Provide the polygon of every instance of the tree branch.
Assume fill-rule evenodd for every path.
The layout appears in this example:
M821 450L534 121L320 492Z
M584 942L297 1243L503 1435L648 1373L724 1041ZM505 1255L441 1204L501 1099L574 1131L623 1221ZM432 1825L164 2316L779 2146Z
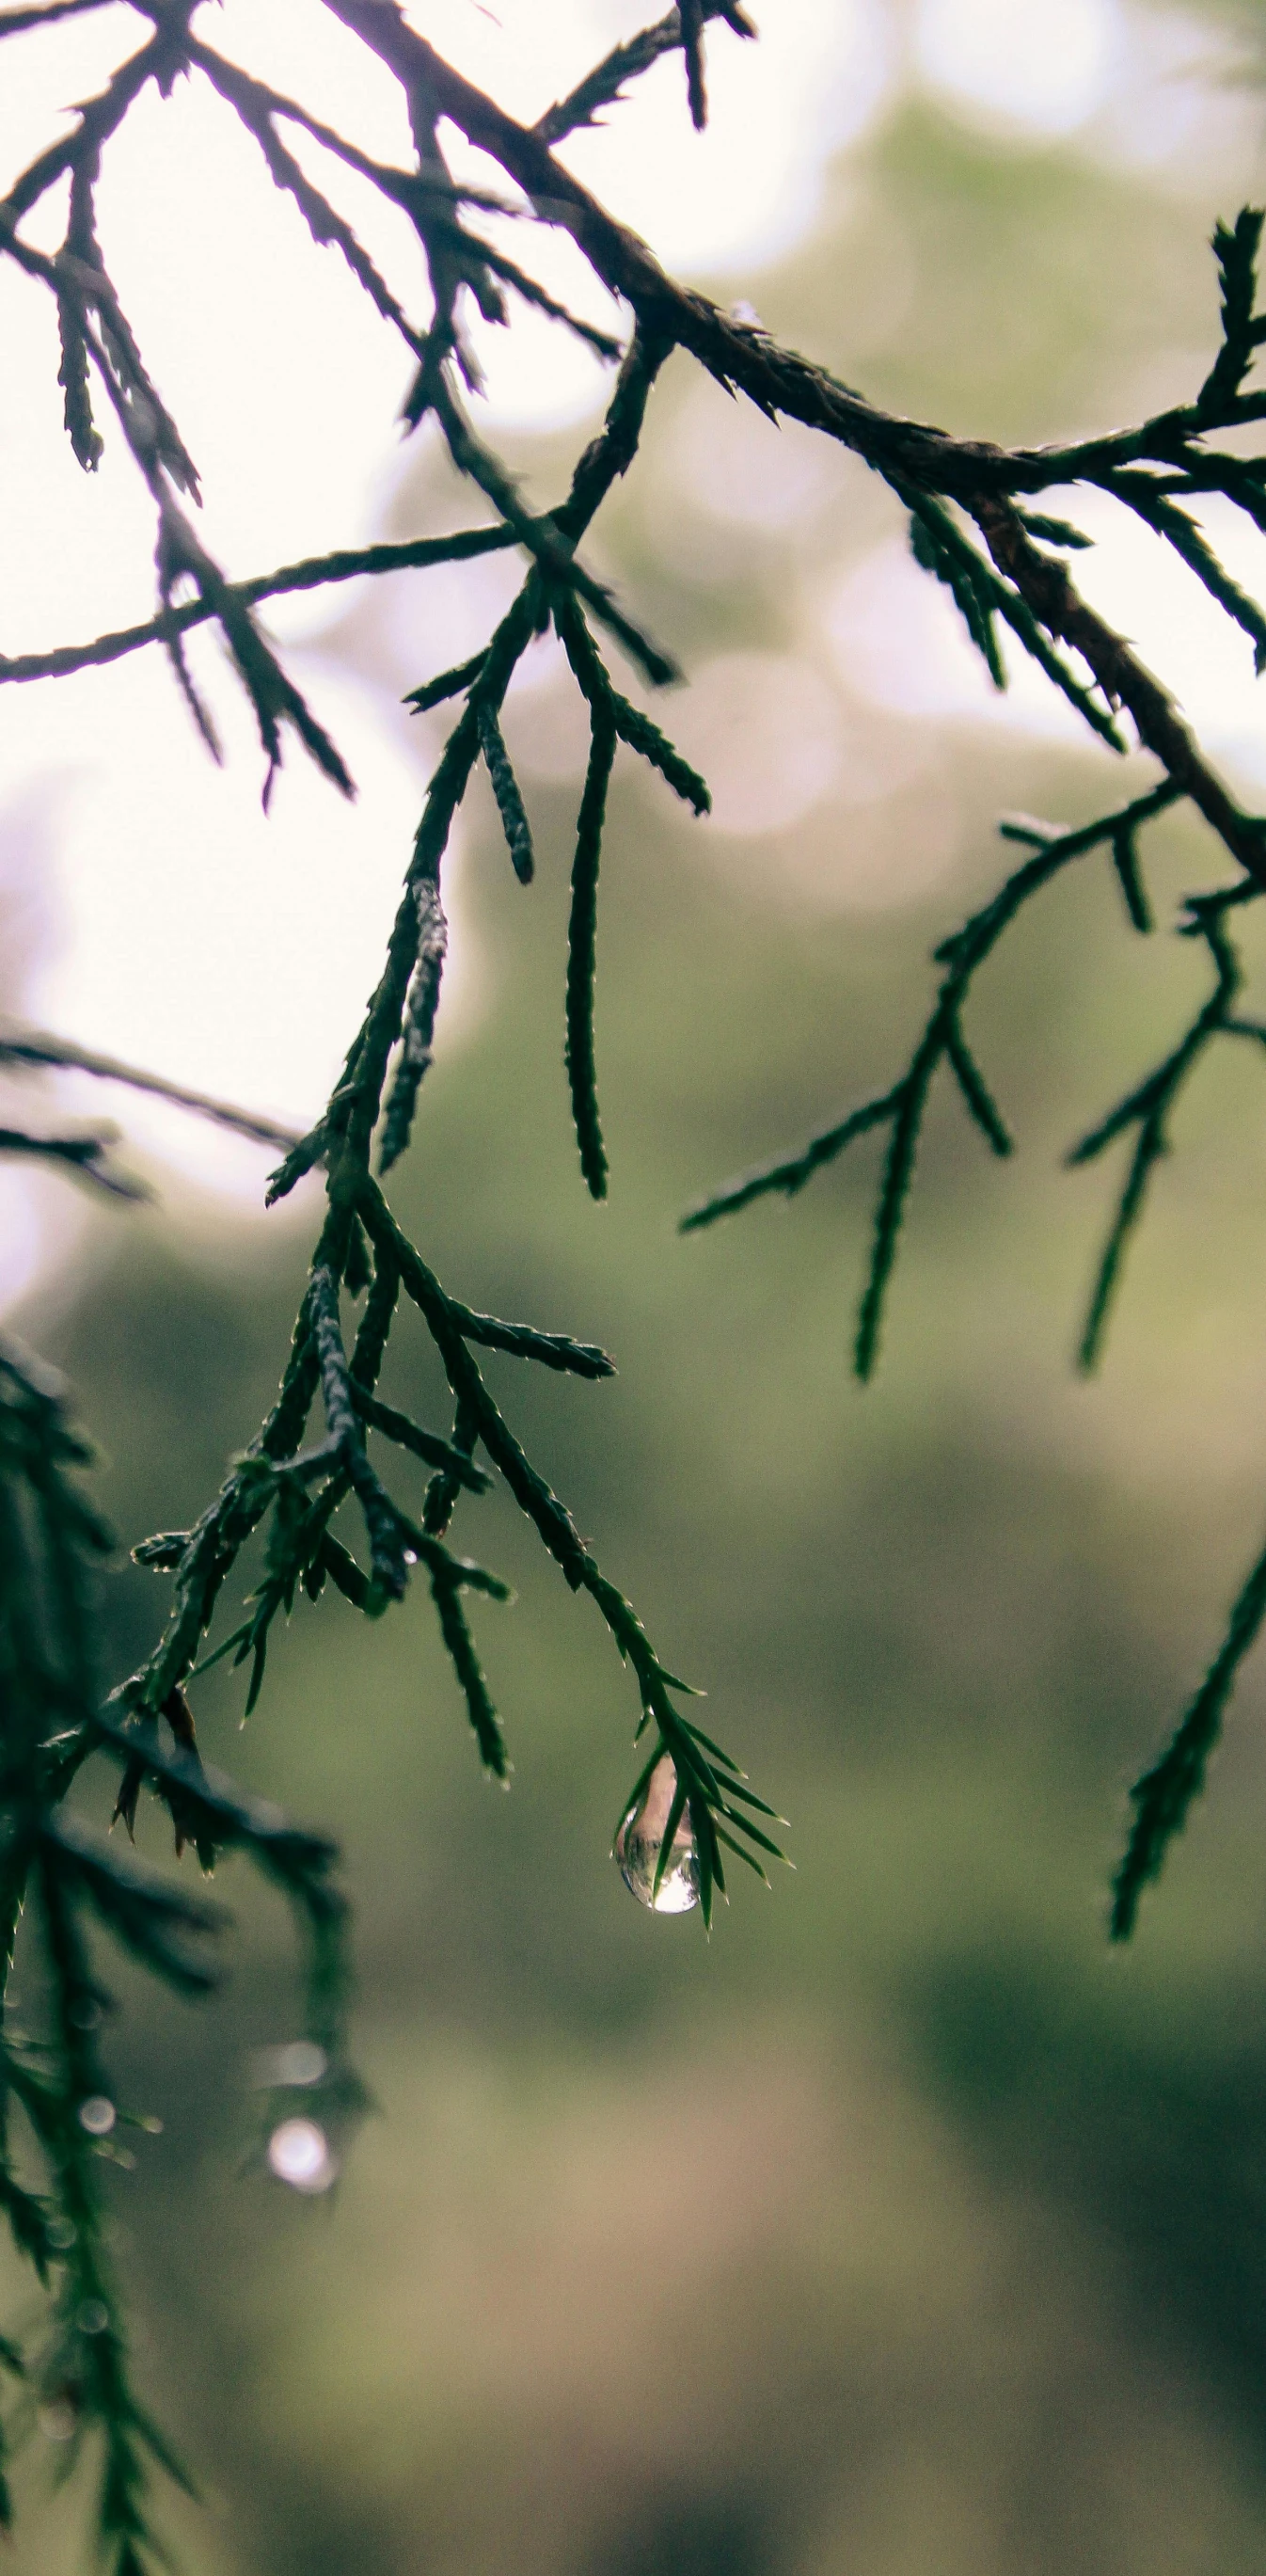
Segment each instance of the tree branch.
M1110 702L1127 706L1144 746L1156 754L1176 787L1190 798L1256 884L1266 890L1266 839L1262 822L1244 814L1213 771L1163 685L1140 662L1130 646L1080 598L1063 565L1040 552L1025 531L1013 507L996 498L980 498L972 508L997 567L1008 576L1046 629L1082 654Z

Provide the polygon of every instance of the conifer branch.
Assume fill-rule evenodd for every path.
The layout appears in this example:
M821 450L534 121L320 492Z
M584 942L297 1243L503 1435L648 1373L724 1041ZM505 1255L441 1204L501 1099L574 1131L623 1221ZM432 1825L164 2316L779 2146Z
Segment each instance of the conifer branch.
M43 1954L36 1980L50 1997L43 2028L29 2039L10 2028L0 2046L0 2196L15 2242L50 2295L46 2333L33 2351L5 2353L75 2454L88 2444L104 2461L96 2512L98 2544L114 2576L141 2569L160 2553L151 2518L150 2473L154 2464L193 2488L176 2455L142 2405L132 2382L119 2289L106 2247L103 2163L133 2161L118 2132L158 2125L118 2107L98 2039L109 1998L87 1948L87 1920L181 1994L206 1993L217 1973L202 1946L220 1936L224 1912L100 1841L63 1802L85 1760L106 1749L128 1770L142 1741L147 1771L157 1775L174 1814L190 1819L204 1856L233 1841L264 1853L315 1926L312 1990L316 2017L333 2046L344 1973L337 1956L346 1907L328 1877L334 1846L294 1830L204 1774L195 1752L162 1753L135 1721L113 1722L96 1706L94 1567L110 1549L110 1535L85 1501L74 1478L91 1455L69 1421L58 1384L12 1343L0 1343L0 1697L5 1833L2 1880L7 1963L25 1896L28 1940ZM36 2193L19 2181L13 2165L12 2109L24 2115L44 2176Z
M616 46L569 94L538 119L533 132L551 148L575 130L601 122L600 109L619 101L627 83L645 73L664 55L683 47L683 15L675 6L665 17L629 41ZM757 31L735 0L695 0L693 36L697 44L705 23L719 17L738 35L751 38Z
M0 37L25 33L70 17L84 14L110 4L110 0L43 0L41 5L0 10Z
M1215 970L1214 988L1177 1046L1154 1071L1068 1153L1070 1167L1088 1163L1131 1127L1137 1128L1136 1142L1115 1216L1101 1258L1078 1353L1082 1373L1090 1373L1097 1364L1129 1241L1140 1218L1155 1165L1169 1152L1169 1121L1179 1096L1210 1042L1220 1033L1241 1034L1234 1021L1234 1006L1244 982L1242 964L1226 924L1227 899L1216 896L1190 899L1181 935L1204 940Z
M461 561L506 548L518 542L514 530L501 525L458 532L452 536L338 550L228 587L248 607L269 598L358 578ZM0 684L66 676L76 671L108 664L154 642L166 643L209 621L216 614L210 601L201 599L183 603L144 623L107 633L86 644L19 656L0 657Z
M293 1131L255 1113L104 1054L41 1031L0 1023L0 1064L22 1068L55 1068L77 1070L168 1101L257 1142L273 1145L291 1145L297 1141Z
M151 1195L144 1183L117 1170L109 1160L108 1147L116 1141L117 1131L54 1133L33 1132L5 1125L0 1127L0 1153L18 1158L47 1160L100 1189L105 1195L138 1202Z
M565 1055L582 1173L593 1198L606 1196L608 1165L602 1137L597 1097L593 1021L596 951L598 874L605 807L617 740L614 716L601 707L594 712L589 760L579 814L573 869L566 1000L567 1033Z
M1009 876L995 895L933 953L944 971L931 1015L905 1074L891 1088L818 1133L795 1154L779 1157L713 1193L681 1218L682 1232L700 1230L774 1192L791 1197L854 1141L877 1126L889 1126L889 1141L876 1208L870 1264L857 1319L855 1373L866 1381L876 1367L888 1287L894 1269L928 1096L941 1062L948 1061L970 1115L995 1155L1012 1152L1010 1134L963 1035L961 1017L973 979L1024 905L1070 863L1105 844L1112 853L1178 799L1179 790L1168 782L1075 830L1025 821L1002 824L1002 836L1029 846L1033 854ZM1201 1020L1201 1036L1190 1040L1175 1082L1181 1081L1215 1025ZM1218 987L1217 1014L1230 1011L1235 987ZM1206 929L1200 912L1201 935L1222 941L1221 929ZM1111 1269L1115 1282L1121 1247Z
M1112 1883L1111 1938L1124 1941L1133 1933L1142 1892L1161 1872L1170 1843L1184 1827L1192 1805L1201 1794L1241 1664L1253 1646L1266 1614L1266 1553L1254 1565L1234 1605L1223 1642L1164 1754L1135 1783L1129 1795L1135 1811L1127 1846Z
M479 651L408 693L416 711L461 700L427 790L381 975L324 1110L305 1135L37 1031L0 1032L0 1063L78 1067L286 1148L269 1199L321 1167L326 1203L276 1402L192 1529L159 1532L134 1553L173 1584L169 1619L141 1668L103 1705L92 1653L94 1568L110 1544L76 1483L87 1456L56 1389L26 1357L0 1344L0 1945L10 1959L24 1895L47 1972L50 2019L37 2049L0 2043L0 2208L51 2297L48 2350L0 2355L105 2450L98 2532L112 2576L141 2576L155 2549L146 2484L152 2460L180 2471L131 2389L117 2295L104 2254L97 2167L117 2122L88 2007L100 2001L85 1943L88 1922L183 1993L212 1983L220 1914L85 1830L68 1800L84 1765L102 1755L119 1772L116 1815L129 1833L146 1793L207 1868L236 1849L288 1895L307 1945L309 2036L322 2053L324 2116L350 2122L366 2101L346 2058L346 1913L333 1845L264 1810L202 1765L186 1684L222 1658L248 1668L247 1709L262 1689L271 1640L328 1585L356 1616L378 1619L420 1569L485 1768L505 1779L506 1744L465 1612L466 1592L506 1599L501 1578L447 1545L454 1512L500 1478L574 1591L589 1596L638 1686L639 1800L666 1759L674 1770L650 1893L657 1897L687 1822L702 1917L709 1922L729 1854L763 1873L777 1820L730 1757L683 1712L689 1695L509 1424L481 1363L485 1350L597 1381L614 1365L597 1345L478 1312L448 1290L392 1212L380 1183L408 1146L433 1045L446 955L443 856L478 762L487 767L517 877L532 879L532 835L500 720L519 658L553 623L589 719L591 753L577 822L566 991L566 1058L583 1175L595 1197L606 1191L593 1027L601 841L618 743L648 763L697 815L709 789L664 733L617 688L596 637L612 638L657 688L679 677L675 659L578 556L597 511L635 458L658 371L677 350L774 421L797 420L853 451L902 500L917 561L948 590L997 687L1024 651L1109 749L1128 748L1123 717L1162 773L1154 787L1073 830L1021 820L1001 828L1026 853L996 893L935 951L941 981L901 1076L787 1154L717 1191L682 1221L697 1229L775 1192L789 1197L867 1132L887 1131L854 1355L860 1376L873 1373L929 1098L943 1066L992 1154L1009 1156L1013 1139L963 1025L974 976L1025 904L1077 858L1105 848L1133 929L1152 927L1138 834L1179 799L1201 813L1241 873L1234 884L1188 903L1181 932L1206 944L1214 987L1173 1050L1073 1150L1079 1163L1130 1137L1131 1159L1090 1302L1081 1359L1091 1366L1176 1100L1215 1036L1266 1040L1266 1026L1242 1017L1232 911L1266 888L1266 824L1231 795L1164 684L1075 588L1066 562L1087 540L1044 496L1093 488L1160 537L1266 663L1266 609L1226 570L1199 516L1211 494L1266 530L1266 458L1241 453L1243 431L1266 418L1251 372L1266 329L1255 309L1262 215L1251 207L1215 232L1222 342L1194 397L1126 430L1058 447L1007 449L892 414L676 280L553 154L666 54L680 52L693 123L706 119L704 32L718 18L740 39L755 33L738 0L688 0L607 57L530 128L455 70L391 0L324 0L399 83L413 139L413 167L394 168L193 36L187 0L151 0L152 30L0 201L0 255L55 306L62 417L76 462L93 473L112 438L122 443L153 507L157 593L153 617L85 643L0 658L0 683L100 668L157 642L210 753L220 748L183 645L191 629L217 625L257 724L269 789L291 735L345 795L349 771L253 612L271 596L519 548L520 591ZM274 182L416 359L404 427L433 416L453 464L481 493L492 523L447 537L346 549L231 583L197 534L198 470L116 293L96 227L102 163L139 100L198 72L252 137ZM476 429L464 396L479 382L466 317L507 325L514 296L613 360L617 337L560 302L531 266L536 225L564 229L632 332L603 421L556 507L529 509L510 469ZM1121 1938L1199 1788L1236 1673L1266 1613L1266 1558L1236 1602L1226 1640L1168 1752L1135 1788L1135 1828L1116 1883L1113 1930ZM295 127L409 221L430 284L427 325L285 138ZM415 1421L376 1394L392 1333L428 1335L452 1395L451 1437ZM44 1156L123 1195L103 1134L39 1134L0 1129L0 1152ZM420 1520L391 1492L370 1437L432 1469ZM442 145L449 124L499 172L505 191L457 186ZM0 8L0 37L23 35L96 7L98 0ZM237 1624L215 1639L224 1590L253 1539L263 1563ZM46 2174L38 2192L17 2178L7 2122L11 2104L30 2125ZM27 220L66 181L70 206L61 250L36 246ZM520 219L521 261L472 228L478 212ZM343 1316L365 1300L350 1349Z

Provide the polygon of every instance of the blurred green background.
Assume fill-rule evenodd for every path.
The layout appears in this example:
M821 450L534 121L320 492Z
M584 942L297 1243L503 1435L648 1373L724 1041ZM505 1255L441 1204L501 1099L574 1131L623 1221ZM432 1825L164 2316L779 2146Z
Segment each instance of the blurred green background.
M1100 1381L1076 1383L1070 1356L1115 1173L1059 1174L1060 1153L1165 1044L1201 987L1200 962L1166 935L1134 941L1102 857L1042 899L980 983L971 1030L1023 1152L999 1168L948 1095L931 1116L877 1384L862 1395L847 1370L879 1151L868 1141L803 1197L682 1242L674 1219L694 1195L894 1077L922 1024L930 947L1000 875L999 810L1086 817L1122 787L1106 755L959 714L877 712L821 642L820 595L898 527L857 467L727 406L676 360L598 552L691 668L757 650L781 662L788 741L812 689L829 690L846 757L791 821L694 828L647 777L622 768L604 869L598 1038L613 1198L594 1211L573 1169L560 1046L575 747L549 673L510 709L542 855L531 895L514 885L487 803L476 803L458 905L481 1008L432 1074L397 1204L442 1276L464 1298L603 1341L621 1373L600 1390L498 1370L508 1415L676 1666L707 1685L709 1723L791 1819L796 1875L739 1885L713 1936L634 1907L609 1860L636 1708L604 1634L499 1500L461 1508L456 1539L514 1579L517 1605L476 1618L517 1767L509 1797L486 1786L422 1598L367 1631L337 1599L297 1614L244 1739L239 1678L197 1687L207 1754L342 1838L357 1917L357 2052L380 2105L327 2202L239 2176L251 2050L298 2027L288 1926L240 1870L222 1880L239 1924L226 1999L192 2014L120 1977L119 2089L166 2123L118 2191L119 2259L134 2287L142 2383L212 2491L213 2511L172 2517L196 2576L935 2576L1234 2576L1266 2555L1266 1790L1260 1673L1249 1668L1209 1794L1125 1957L1108 1953L1103 1903L1129 1780L1162 1739L1209 1651L1264 1517L1263 1072L1245 1049L1201 1073L1135 1253ZM1057 437L1190 389L1216 327L1208 225L1226 203L1213 157L1191 174L990 134L906 98L833 178L813 240L755 288L762 320L889 404L1006 440ZM271 1396L311 1237L311 1204L258 1227L150 1214L94 1226L75 1293L18 1320L64 1369L109 1461L99 1491L125 1543L194 1514ZM29 2458L15 2569L72 2563L78 2510ZM1161 922L1218 861L1194 825L1169 821L1148 840ZM111 1680L149 1644L160 1591L129 1570L102 1605ZM432 462L397 496L396 532L445 523L459 504ZM404 1325L387 1390L444 1420L420 1338ZM368 611L329 636L344 663L385 669ZM528 481L558 490L563 442L510 445ZM685 697L669 718L690 750L710 747Z

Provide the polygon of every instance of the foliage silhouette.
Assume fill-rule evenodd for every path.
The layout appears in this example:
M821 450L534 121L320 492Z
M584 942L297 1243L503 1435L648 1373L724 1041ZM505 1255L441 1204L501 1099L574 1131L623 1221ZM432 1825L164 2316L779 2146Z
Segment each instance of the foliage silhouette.
M793 1195L863 1132L889 1130L854 1356L861 1378L873 1372L931 1084L945 1064L992 1153L1010 1154L1011 1136L962 1026L973 978L1023 906L1075 860L1106 850L1135 930L1152 928L1138 838L1152 818L1184 799L1205 819L1237 873L1220 890L1188 901L1178 929L1209 951L1213 990L1173 1050L1072 1151L1085 1162L1132 1133L1132 1156L1091 1299L1079 1356L1096 1365L1126 1252L1179 1095L1215 1036L1266 1037L1238 1012L1237 910L1266 891L1266 823L1233 799L1160 681L1077 592L1066 560L1089 540L1043 496L1098 489L1169 545L1266 664L1266 615L1218 562L1198 514L1214 494L1266 529L1266 460L1217 441L1266 417L1266 396L1247 385L1266 322L1255 313L1260 212L1215 230L1222 341L1193 399L1128 430L1062 447L1008 450L888 414L762 330L679 285L554 155L666 53L680 52L693 124L706 121L705 29L748 41L756 32L737 0L689 0L604 60L530 128L461 76L388 0L324 0L401 87L413 135L413 167L389 167L194 34L195 0L141 0L151 32L0 203L0 252L56 303L65 429L80 467L97 470L109 416L154 506L157 599L149 621L78 644L0 658L0 682L15 685L107 664L158 643L211 757L222 751L183 648L191 629L216 625L259 730L265 802L293 740L343 795L354 787L340 752L286 672L255 611L282 593L516 549L524 560L519 593L478 653L409 693L416 710L463 701L429 785L380 979L320 1120L302 1137L41 1031L0 1032L0 1060L15 1068L64 1065L153 1092L286 1149L268 1191L274 1204L319 1166L326 1206L275 1403L194 1527L145 1541L137 1560L174 1581L169 1619L143 1667L102 1704L92 1654L96 1567L111 1545L76 1481L89 1456L40 1363L0 1347L0 1619L6 1960L26 1904L50 2002L40 2037L0 2042L0 2189L15 2241L50 2292L45 2339L0 2361L73 2458L88 2433L101 2436L98 2533L112 2576L140 2576L158 2554L147 2501L150 2462L184 2475L130 2388L121 2306L104 2243L99 2164L122 2152L98 2035L107 2000L88 1955L91 1922L181 1993L205 1991L222 1916L88 1831L64 1802L87 1761L100 1755L118 1771L115 1817L130 1831L145 1792L204 1866L239 1848L292 1902L309 1957L305 2106L336 2140L365 2106L346 2048L346 1911L332 1844L265 1809L202 1765L186 1686L222 1656L248 1666L247 1711L262 1689L274 1622L330 1584L363 1617L381 1617L422 1568L483 1765L504 1779L508 1753L468 1621L464 1595L508 1596L499 1577L446 1543L456 1505L500 1477L574 1591L588 1593L636 1680L646 1755L625 1812L666 1755L677 1775L660 1864L688 1810L705 1924L732 1856L764 1875L774 1813L681 1703L690 1697L517 1439L480 1369L485 1349L596 1381L613 1365L595 1345L474 1311L442 1283L393 1213L382 1183L408 1147L431 1050L446 949L441 868L454 817L482 761L519 882L533 878L532 825L500 725L508 685L533 638L555 631L589 719L590 752L577 823L565 1003L565 1053L582 1178L596 1199L607 1189L594 1038L599 866L608 789L620 744L654 767L696 815L708 811L708 786L617 683L605 654L616 646L651 689L680 677L674 659L581 559L580 546L613 486L633 465L659 372L676 349L773 420L796 419L857 453L902 502L916 561L948 590L997 688L1007 685L1004 628L1110 751L1129 748L1124 719L1161 774L1153 787L1073 828L1019 818L1000 827L1026 854L995 895L936 950L941 984L906 1073L789 1155L713 1193L682 1221L698 1230L772 1192ZM337 551L233 583L197 535L198 472L119 303L96 227L101 159L143 93L200 79L248 134L318 246L332 247L415 362L405 426L430 418L488 516L447 538ZM533 512L471 418L478 380L464 309L508 325L516 297L619 367L603 422L554 508ZM1112 1931L1123 1938L1200 1784L1238 1668L1266 1613L1260 1563L1237 1601L1226 1639L1170 1750L1137 1786L1134 1830L1116 1882ZM287 138L297 136L352 171L409 221L425 267L430 313L418 324ZM478 228L488 213L565 229L612 303L620 335L573 313ZM389 1339L412 1307L452 1394L450 1430L415 1423L376 1394ZM135 1194L107 1131L0 1131L0 1151L45 1157L106 1190ZM204 1653L225 1584L255 1533L264 1533L262 1575L241 1621ZM403 1510L370 1451L370 1435L433 1469L421 1519ZM500 192L457 186L441 141L448 123L497 168ZM28 38L105 0L0 9L0 39ZM67 235L51 255L28 239L26 220L68 178Z

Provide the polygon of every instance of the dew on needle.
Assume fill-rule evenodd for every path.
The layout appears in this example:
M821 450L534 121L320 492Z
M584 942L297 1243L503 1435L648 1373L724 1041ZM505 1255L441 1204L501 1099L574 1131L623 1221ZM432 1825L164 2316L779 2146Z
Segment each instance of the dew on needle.
M40 2432L49 2440L60 2443L70 2440L76 2432L79 2420L78 2405L69 2393L60 2393L38 2406L37 2421Z
M639 1799L626 1814L615 1837L614 1854L626 1886L643 1905L661 1914L679 1914L693 1909L699 1901L697 1852L688 1807L683 1810L662 1870L660 1860L663 1839L678 1788L677 1773L670 1756L664 1755L655 1767Z
M337 2169L324 2132L318 2124L305 2118L292 2118L284 2121L271 2133L267 2153L268 2164L276 2177L294 2189L308 2193L322 2192L333 2182Z

